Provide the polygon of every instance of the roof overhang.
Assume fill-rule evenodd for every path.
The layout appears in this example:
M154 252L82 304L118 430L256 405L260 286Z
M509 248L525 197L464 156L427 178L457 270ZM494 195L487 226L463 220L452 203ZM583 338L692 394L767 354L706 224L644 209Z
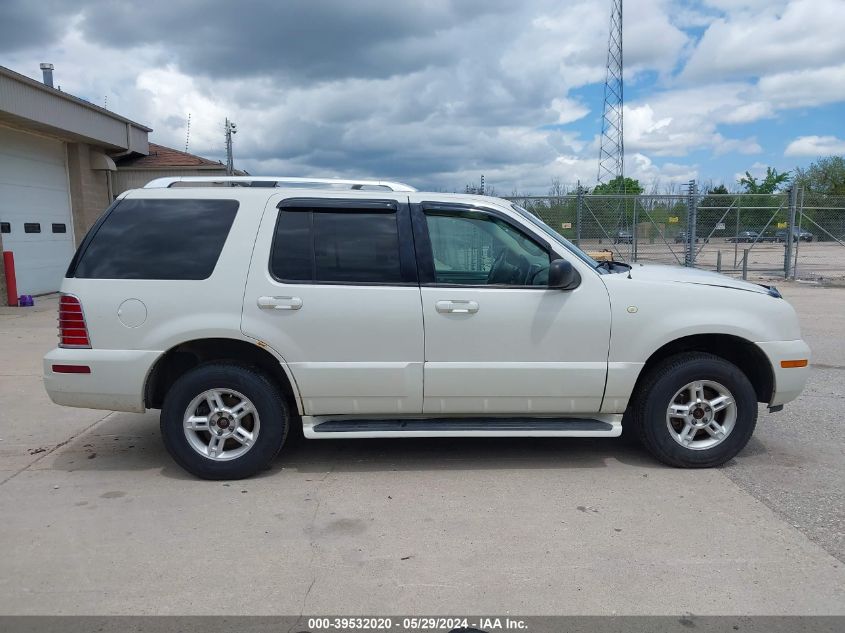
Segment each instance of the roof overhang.
M6 68L0 65L0 123L52 136L73 142L82 142L101 147L108 151L148 153L148 134L151 129L86 101L68 94Z

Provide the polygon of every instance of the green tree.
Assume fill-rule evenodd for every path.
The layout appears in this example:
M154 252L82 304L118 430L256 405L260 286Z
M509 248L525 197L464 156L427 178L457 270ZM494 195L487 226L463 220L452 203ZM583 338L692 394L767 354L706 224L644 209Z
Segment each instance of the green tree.
M698 205L696 236L703 238L713 235L717 236L728 235L722 232L726 229L718 229L717 225L721 223L726 224L727 216L731 214L730 210L735 200L735 196L732 196L724 184L720 184L709 189Z
M758 194L756 195L741 195L737 202L739 210L737 224L739 230L751 230L765 233L763 237L771 237L776 229L784 227L788 213L788 205L783 191L790 182L791 173L787 171L780 173L772 167L767 167L765 176L760 181L748 172L737 181L744 189L744 194Z
M638 180L628 177L624 177L619 176L611 181L597 185L591 193L595 195L605 195L620 194L637 195L643 193L644 189L641 185Z
M827 240L834 236L845 236L845 213L840 209L845 202L845 159L841 156L830 156L819 159L806 168L796 168L795 183L805 191L802 197L802 228L812 231L818 240Z
M745 172L745 176L738 180L738 184L745 188L745 193L754 194L772 194L781 190L782 186L788 184L790 180L790 171L780 173L775 169L771 167L767 167L765 177L760 181L748 171Z
M839 156L831 156L819 159L806 168L796 167L794 182L808 193L830 195L845 195L845 157Z

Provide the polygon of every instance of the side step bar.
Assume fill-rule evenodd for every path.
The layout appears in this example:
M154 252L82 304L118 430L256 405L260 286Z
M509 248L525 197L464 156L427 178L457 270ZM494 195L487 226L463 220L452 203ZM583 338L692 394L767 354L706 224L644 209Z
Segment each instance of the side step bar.
M303 416L303 428L305 437L312 439L347 438L433 437L618 437L621 433L621 415L614 414L589 417L568 417L548 418L530 417L490 418L476 417L454 418L369 418L345 416Z

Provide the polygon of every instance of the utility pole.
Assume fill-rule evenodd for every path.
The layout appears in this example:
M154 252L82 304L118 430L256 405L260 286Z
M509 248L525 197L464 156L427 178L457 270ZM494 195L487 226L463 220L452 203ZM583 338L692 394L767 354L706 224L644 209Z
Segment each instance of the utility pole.
M226 152L227 156L226 171L227 176L233 176L234 172L233 161L233 152L232 135L237 134L237 127L235 123L226 118L225 123Z

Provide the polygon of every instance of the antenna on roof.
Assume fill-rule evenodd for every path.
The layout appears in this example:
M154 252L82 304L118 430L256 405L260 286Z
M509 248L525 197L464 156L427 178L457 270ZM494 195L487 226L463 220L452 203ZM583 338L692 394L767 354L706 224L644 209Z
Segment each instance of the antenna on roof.
M187 118L186 142L185 145L185 152L188 153L189 144L190 138L191 114L192 113L188 113Z

